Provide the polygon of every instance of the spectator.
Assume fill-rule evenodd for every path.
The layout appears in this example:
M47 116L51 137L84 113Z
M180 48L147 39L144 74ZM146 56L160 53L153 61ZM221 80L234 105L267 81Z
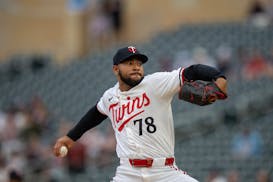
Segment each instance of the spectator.
M222 174L222 173L221 169L217 168L213 168L211 169L210 169L209 173L205 181L208 182L227 182L227 180Z
M118 41L120 40L120 35L123 25L123 18L122 20L123 12L123 4L122 0L112 0L111 5L110 16L111 14L112 24L114 32L115 39Z
M268 16L266 11L265 6L261 0L254 0L251 5L248 13L249 17L249 22L253 24L255 26L260 27L264 27L269 25L270 24L270 20L269 16Z
M23 140L24 139L25 142L28 142L34 135L34 137L37 136L41 136L43 130L42 126L37 123L34 119L33 116L30 111L26 111L28 112L25 112L26 117L27 119L26 118L26 123L24 127L20 132L20 138L21 136Z
M44 129L47 127L48 123L48 118L49 114L47 109L42 99L38 96L34 96L32 99L30 104L31 116L34 120L35 124L36 123Z
M90 18L88 28L89 35L91 40L90 45L91 49L94 49L91 51L101 51L105 49L112 41L111 40L111 36L108 36L112 34L111 29L111 21L108 15L107 14L108 5L106 4L99 4L96 10L94 17Z
M268 171L264 169L261 169L257 172L256 177L256 182L271 182L269 172Z
M252 80L265 76L269 76L270 74L270 66L267 61L258 49L256 49L253 51L253 55L250 56L243 68L243 75L244 79L248 80Z
M239 182L240 180L238 171L234 170L230 171L229 171L227 175L227 182Z
M25 169L24 169L26 165L25 157L23 153L20 151L15 151L11 153L11 157L9 159L9 163L7 165L7 169L10 170L14 170L18 172L23 173Z
M87 162L86 155L86 146L79 142L74 143L76 144L69 150L66 160L67 158L67 163L68 171L72 176L84 173L86 169L86 160Z
M265 9L261 1L259 0L253 0L253 1L250 7L249 11L249 15L250 17L254 16L258 14L262 14L265 13Z
M12 158L12 154L15 152L21 151L23 148L23 143L19 140L18 136L19 132L17 124L17 120L18 121L16 117L17 113L17 111L13 109L8 109L4 122L4 127L2 133L1 131L2 139L1 143L2 147L2 151L6 158L9 160Z
M263 149L263 139L259 132L255 130L251 130L251 129L247 127L245 128L244 128L238 133L234 136L231 142L231 151L234 158L239 159L244 159L256 157L260 157L262 155Z
M44 153L44 149L42 144L41 143L41 138L37 136L34 135L30 137L26 144L26 149L25 156L27 160L27 165L32 166L32 168L34 171L35 172L39 172L44 168L45 164L45 162L44 157L45 157Z
M16 111L11 110L7 112L5 124L4 131L3 129L4 135L4 139L7 141L16 139L16 138L18 135L18 129L16 123Z
M14 170L11 170L9 173L9 182L23 182L23 176L21 174Z

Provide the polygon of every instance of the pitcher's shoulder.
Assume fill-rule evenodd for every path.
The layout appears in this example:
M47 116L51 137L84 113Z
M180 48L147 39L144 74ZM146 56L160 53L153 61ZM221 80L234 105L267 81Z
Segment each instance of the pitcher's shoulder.
M116 95L118 87L118 83L117 83L112 87L111 87L104 91L103 96L108 95Z

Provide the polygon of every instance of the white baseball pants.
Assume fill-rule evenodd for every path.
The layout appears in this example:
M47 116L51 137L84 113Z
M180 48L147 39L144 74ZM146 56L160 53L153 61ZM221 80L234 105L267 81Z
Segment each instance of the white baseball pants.
M114 177L112 182L198 182L197 180L193 178L188 175L183 171L177 168L178 167L174 164L168 166L164 165L165 161L165 159L153 159L153 165L150 167L135 167L130 164L129 159L125 158L121 158L123 159L120 159L120 166L117 167L115 177Z

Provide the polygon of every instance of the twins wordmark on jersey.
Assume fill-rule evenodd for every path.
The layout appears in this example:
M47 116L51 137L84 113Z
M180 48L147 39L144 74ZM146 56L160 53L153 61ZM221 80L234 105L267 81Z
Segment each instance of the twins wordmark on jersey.
M111 114L111 119L115 127L118 127L118 131L122 131L126 125L127 124L133 119L145 111L145 107L147 107L150 105L151 101L146 92L145 92L140 95L133 98L132 99L129 95L126 99L127 99L127 102L123 103L120 103L120 101L114 103L109 105L109 111Z

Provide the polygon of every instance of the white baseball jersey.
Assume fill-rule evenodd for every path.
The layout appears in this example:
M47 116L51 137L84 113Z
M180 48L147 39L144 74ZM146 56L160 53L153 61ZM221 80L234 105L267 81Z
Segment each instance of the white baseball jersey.
M109 117L112 123L115 133L117 143L117 147L116 149L118 157L123 158L145 158L152 157L156 158L165 157L174 157L174 130L171 103L173 96L177 94L183 81L182 75L184 69L180 68L171 72L159 72L145 76L143 80L136 86L127 91L120 91L118 82L114 87L107 90L100 99L97 105L98 110Z

